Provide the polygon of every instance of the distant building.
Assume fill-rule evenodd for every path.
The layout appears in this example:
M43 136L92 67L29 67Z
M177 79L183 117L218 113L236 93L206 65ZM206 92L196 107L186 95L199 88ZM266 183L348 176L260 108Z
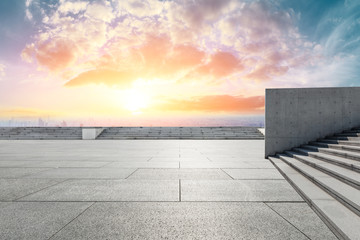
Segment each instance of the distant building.
M43 121L40 117L38 120L38 126L41 127L45 127L47 125L45 121Z
M66 127L67 125L66 121L63 120L60 125L62 127Z

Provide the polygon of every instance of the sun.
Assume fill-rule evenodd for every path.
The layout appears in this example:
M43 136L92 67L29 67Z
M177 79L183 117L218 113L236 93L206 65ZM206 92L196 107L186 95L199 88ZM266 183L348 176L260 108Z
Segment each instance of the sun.
M141 114L142 110L146 109L149 105L150 100L149 95L144 92L144 91L137 89L129 89L124 92L124 102L123 104L125 109L130 111L133 114Z

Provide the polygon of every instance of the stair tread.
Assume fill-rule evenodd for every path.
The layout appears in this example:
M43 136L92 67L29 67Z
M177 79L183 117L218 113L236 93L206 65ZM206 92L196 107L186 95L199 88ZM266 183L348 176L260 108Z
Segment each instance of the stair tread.
M323 158L327 158L327 159L339 162L343 162L343 163L351 165L356 167L360 167L360 162L355 160L343 158L339 156L331 155L325 153L319 152L309 152L309 155L312 156L318 156Z
M318 159L308 156L304 156L299 154L295 154L296 156L297 157L312 164L315 164L325 170L335 173L343 178L347 179L350 181L355 183L360 186L360 174L354 171L338 166L328 162L322 161Z
M355 137L360 136L360 133L358 132L346 132L344 133L338 133L333 135L336 136L348 136Z
M360 141L360 137L348 136L329 136L331 137L327 137L326 139L333 140L341 140L345 141L348 140L358 142Z
M360 145L360 141L347 141L341 140L337 142L340 144L353 144Z
M332 224L341 235L350 239L359 239L360 233L360 220L358 216L353 212L349 209L343 205L322 189L298 172L294 173L294 170L288 165L281 160L273 157L268 157L280 170L296 187L303 195L307 200L326 220Z
M304 145L301 147L306 148L307 148L319 151L334 153L337 153L342 155L346 155L358 158L360 159L360 153L350 152L350 151L334 149L324 148L308 145Z
M319 144L323 146L328 146L329 148L342 149L346 150L348 149L353 150L360 151L360 147L358 146L353 146L344 144L340 142L338 143L328 143L320 141L316 142L311 142L311 144Z
M310 177L311 177L321 184L323 186L350 202L353 207L360 211L360 191L341 181L335 178L334 178L327 174L295 159L291 157L281 156L284 160L288 161Z

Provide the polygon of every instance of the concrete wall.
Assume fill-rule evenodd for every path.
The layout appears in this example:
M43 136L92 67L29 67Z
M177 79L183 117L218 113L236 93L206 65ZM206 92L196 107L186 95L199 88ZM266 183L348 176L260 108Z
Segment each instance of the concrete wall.
M82 139L85 140L93 140L95 139L103 132L104 128L83 128L82 131Z
M360 126L360 87L347 87L345 88L314 88L292 89L266 89L265 116L265 158L278 152L282 152L314 140L355 127Z

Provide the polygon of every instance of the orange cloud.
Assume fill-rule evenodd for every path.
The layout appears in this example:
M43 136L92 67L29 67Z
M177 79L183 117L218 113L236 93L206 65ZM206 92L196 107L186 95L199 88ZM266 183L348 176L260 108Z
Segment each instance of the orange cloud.
M123 86L122 82L130 83L138 78L161 78L165 79L176 80L179 72L186 72L202 64L206 55L203 51L191 45L181 44L174 45L167 36L158 36L148 35L146 39L142 45L134 47L128 52L116 54L108 54L104 55L94 63L96 69L101 69L82 73L77 77L69 81L65 86L81 85L93 83L103 83L107 85L114 85Z
M204 52L191 45L175 45L172 50L172 52L169 58L167 59L166 64L166 68L170 68L175 70L180 70L184 68L197 66L197 65L201 64L205 56Z
M264 96L245 97L241 96L221 95L208 95L210 96L194 97L189 100L176 100L174 99L168 100L168 102L158 107L160 110L171 111L189 111L212 112L227 112L250 113L263 113L263 110L265 102Z
M55 40L41 44L38 48L36 54L36 58L38 62L42 65L47 67L53 71L62 69L68 66L76 60L75 52L76 48L75 44L68 40L64 39L55 39Z
M137 79L136 74L135 74L131 72L122 72L111 70L105 69L101 69L99 70L93 70L82 73L76 77L72 79L65 84L65 86L71 87L72 86L79 86L93 83L98 84L114 85L127 87L130 86L133 81Z
M239 59L237 58L232 54L228 52L222 52L220 51L211 56L211 59L209 63L203 66L198 69L198 73L203 74L212 75L219 78L224 77L238 71L242 70L243 68Z
M159 78L163 79L200 82L204 80L208 82L226 84L229 76L235 76L237 81L248 80L262 81L271 80L278 81L279 77L292 72L287 70L300 68L307 64L309 65L314 57L314 45L301 35L295 24L297 17L292 10L277 9L267 1L209 0L175 0L169 1L148 0L134 1L78 1L74 2L60 1L55 10L44 13L39 32L22 52L23 59L33 63L35 59L37 64L63 76L80 75L69 81L66 86L93 83L118 84L125 78L128 83L132 78L128 73L137 72L139 78ZM88 69L106 70L121 73L117 81L111 76L99 77L91 77L96 72L84 73Z

